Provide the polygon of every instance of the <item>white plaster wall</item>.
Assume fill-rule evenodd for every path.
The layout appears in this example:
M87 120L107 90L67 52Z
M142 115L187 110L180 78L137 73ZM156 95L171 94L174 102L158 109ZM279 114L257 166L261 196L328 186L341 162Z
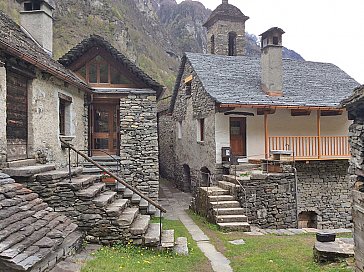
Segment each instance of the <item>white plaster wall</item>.
M317 112L315 111L311 112L310 116L291 116L290 110L281 110L277 109L275 114L268 115L268 122L269 136L317 136ZM259 159L264 158L265 147L264 116L255 114L258 112L254 109L241 109L236 111L254 113L254 116L247 116L247 155L249 159ZM321 116L321 136L348 136L348 129L352 122L348 120L347 112L345 111L342 115L336 116ZM215 115L216 141L216 163L222 163L221 156L221 147L230 147L229 122L229 117L243 117L238 115L231 115L227 116L222 113L218 113Z
M7 151L6 142L6 71L5 67L0 67L0 165L6 161L6 149Z
M36 79L32 81L30 93L31 101L30 107L29 122L32 128L29 142L32 148L32 152L36 158L46 158L47 161L56 163L59 167L67 165L67 152L61 149L61 145L59 139L59 100L58 93L62 93L73 98L70 107L70 113L71 123L69 136L75 136L72 142L77 149L86 149L85 144L84 133L86 124L84 122L84 92L80 91L75 88L68 86L67 87L60 81L52 77L37 75Z

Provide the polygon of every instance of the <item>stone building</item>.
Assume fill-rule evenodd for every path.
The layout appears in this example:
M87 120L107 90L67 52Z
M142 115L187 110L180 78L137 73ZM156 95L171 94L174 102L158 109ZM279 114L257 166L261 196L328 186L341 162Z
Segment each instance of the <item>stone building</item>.
M351 97L343 101L343 106L345 106L349 113L349 118L354 121L349 130L351 153L351 157L349 171L352 180L355 184L353 192L353 214L354 230L355 252L356 271L364 271L364 223L363 225L364 219L364 85L355 89Z
M298 173L297 195L293 196L295 200L295 210L303 218L310 214L318 227L345 227L350 225L350 182L345 168L348 163L349 153L347 130L350 124L346 110L340 109L340 101L350 96L347 89L356 87L358 83L334 64L282 59L282 38L284 30L274 27L261 34L261 58L242 56L243 49L235 50L232 55L230 48L240 48L244 46L244 35L246 16L226 0L214 11L205 25L208 29L209 40L209 54L185 53L182 59L169 109L159 113L160 160L161 172L167 178L175 180L177 187L187 191L208 183L207 176L217 181L225 173L229 171L229 158L234 157L241 164L269 159L271 152L277 151L291 154L291 160L295 162ZM261 197L257 210L263 210L268 208L271 195L263 193L260 197L257 192L265 192L259 188L250 188L253 201ZM243 38L231 39L231 31ZM275 227L279 225L272 221L265 227ZM332 174L321 174L326 169L331 169ZM250 219L254 221L257 216L256 210ZM341 205L338 193L345 199ZM281 209L288 209L287 204ZM276 194L278 200L282 195Z

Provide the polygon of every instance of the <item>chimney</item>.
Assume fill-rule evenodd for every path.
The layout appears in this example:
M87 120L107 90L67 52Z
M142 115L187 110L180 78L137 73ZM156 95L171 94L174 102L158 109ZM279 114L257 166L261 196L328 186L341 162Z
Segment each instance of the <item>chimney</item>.
M222 4L228 4L228 0L222 0Z
M281 29L277 27L273 27L260 35L261 37L261 65L262 75L261 82L262 90L267 94L271 96L283 96L283 80L282 47L282 36L285 32Z
M54 4L53 0L17 0L22 6L20 14L20 22L21 26L29 36L35 40L48 54L52 56L53 46L53 16Z

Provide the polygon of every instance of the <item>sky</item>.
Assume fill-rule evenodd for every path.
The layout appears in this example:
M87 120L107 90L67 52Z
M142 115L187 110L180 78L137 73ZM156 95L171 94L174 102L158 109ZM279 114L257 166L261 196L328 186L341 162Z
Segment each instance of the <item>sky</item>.
M327 62L335 64L347 73L361 84L364 84L364 0L273 0L229 0L229 4L237 6L245 15L251 17L246 23L246 30L248 33L258 35L272 27L280 27L286 32L283 37L283 45L288 48L294 50L308 61ZM219 0L200 0L206 7L213 10L223 1ZM178 4L183 0L177 0Z

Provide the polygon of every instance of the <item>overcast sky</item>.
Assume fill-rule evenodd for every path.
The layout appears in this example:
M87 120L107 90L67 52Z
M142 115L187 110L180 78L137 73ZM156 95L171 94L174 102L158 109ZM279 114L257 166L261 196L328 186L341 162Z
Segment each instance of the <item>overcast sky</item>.
M281 28L286 32L283 37L284 46L297 52L308 61L329 62L337 65L360 83L364 85L364 0L277 0L229 0L229 3L234 5L241 9L244 14L250 18L246 23L246 32L253 34L258 35L271 27L276 26ZM205 6L213 10L223 1L220 0L200 0ZM182 2L182 0L177 0L177 2Z

